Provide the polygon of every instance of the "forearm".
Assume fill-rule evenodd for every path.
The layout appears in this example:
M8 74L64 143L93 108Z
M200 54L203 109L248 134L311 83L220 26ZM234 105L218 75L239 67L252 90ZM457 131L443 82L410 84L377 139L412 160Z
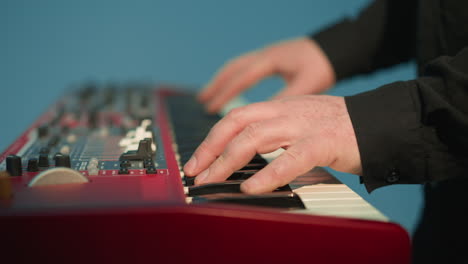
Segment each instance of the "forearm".
M367 73L385 67L400 63L409 60L414 56L415 30L416 24L415 19L416 1L384 0L379 0L372 3L360 13L358 17L354 19L345 19L334 25L320 32L312 34L310 37L317 41L327 55L335 71L338 80L358 74Z

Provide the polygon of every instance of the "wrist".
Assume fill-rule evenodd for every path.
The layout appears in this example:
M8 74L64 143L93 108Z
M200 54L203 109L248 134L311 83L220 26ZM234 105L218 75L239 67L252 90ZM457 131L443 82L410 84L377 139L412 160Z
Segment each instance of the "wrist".
M332 64L330 60L325 52L315 40L309 38L305 38L305 41L310 45L312 49L315 54L315 59L314 63L316 68L314 69L320 77L320 86L326 89L332 86L336 83L336 75Z

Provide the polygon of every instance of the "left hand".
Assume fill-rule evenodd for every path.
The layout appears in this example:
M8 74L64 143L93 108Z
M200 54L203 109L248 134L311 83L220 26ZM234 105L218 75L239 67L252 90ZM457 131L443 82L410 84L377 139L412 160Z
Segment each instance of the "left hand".
M352 124L343 97L317 95L309 95L292 97L249 105L235 109L215 125L184 168L187 177L197 175L196 184L224 181L235 171L246 165L256 153L268 153L283 147L286 151L260 171L242 183L241 188L243 192L254 194L268 192L286 184L316 166L327 166L340 171L359 174L361 170L360 156Z
M203 90L199 95L199 100L205 104L208 112L214 113L219 111L225 104L238 94L254 85L256 83L272 75L278 75L282 77L287 85L275 98L282 98L288 96L306 94L318 94L330 88L335 82L335 73L331 63L326 55L317 42L307 37L303 37L280 42L252 52L243 55L232 60L222 67L212 80Z

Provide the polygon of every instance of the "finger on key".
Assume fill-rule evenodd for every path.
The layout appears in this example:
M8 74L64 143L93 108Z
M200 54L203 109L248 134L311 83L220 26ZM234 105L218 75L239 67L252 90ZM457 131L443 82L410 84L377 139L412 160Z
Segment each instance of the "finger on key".
M191 158L184 167L184 170L187 176L195 176L204 170L222 153L229 142L248 125L253 122L260 120L272 118L278 114L277 102L261 102L232 110L229 114L218 122L211 130L205 139L195 151Z
M223 181L227 179L235 171L243 167L258 153L268 153L289 144L290 133L283 131L282 126L288 123L286 119L273 118L268 120L251 123L228 144L224 152L212 163L210 167L203 172L196 178L195 183L198 184Z
M296 143L290 147L278 157L261 170L241 184L241 190L246 193L255 194L270 192L279 187L286 185L297 177L305 173L322 162L323 157L320 157L320 142L316 140L303 140Z
M198 96L198 99L202 102L206 102L210 100L217 93L236 75L238 71L249 65L256 57L256 52L252 52L245 55L236 58L228 62L223 66L220 69L214 76L212 80L205 86Z
M230 100L244 90L254 85L261 80L273 74L274 73L274 69L273 65L268 57L262 57L250 65L246 66L244 70L240 70L236 75L231 78L230 82L225 84L225 88L221 90L212 97L209 102L207 108L208 112L214 113L218 111Z

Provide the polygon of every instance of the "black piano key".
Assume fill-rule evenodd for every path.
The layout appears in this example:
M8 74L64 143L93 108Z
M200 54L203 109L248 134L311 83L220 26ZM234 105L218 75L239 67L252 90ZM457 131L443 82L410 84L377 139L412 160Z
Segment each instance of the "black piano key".
M245 180L251 177L254 173L255 172L234 172L228 179L227 177L227 181L234 181ZM194 185L195 183L195 178L197 177L192 177L184 176L183 181L184 179L185 185L185 186L189 187Z
M250 163L246 165L242 168L239 170L259 170L263 169L266 165L267 164L252 163Z
M236 195L220 197L218 196L201 196L192 198L192 203L222 203L243 205L254 206L269 207L273 208L290 209L288 210L297 209L305 209L305 206L297 194L290 192L284 192L280 193L275 193L260 195Z
M188 186L193 186L195 181L195 178L197 177L192 177L184 176L184 178L185 186L190 187Z
M241 193L240 187L241 181L225 181L227 182L211 183L189 187L188 195L191 196L197 196L210 194L221 193Z
M267 164L267 162L264 158L257 154L256 154L253 159L252 159L250 163L260 163Z
M226 180L231 180L235 181L236 180L245 180L251 177L256 172L235 172Z
M240 193L240 186L243 181L251 177L255 173L233 173L227 180L223 182L211 183L200 185L194 185L195 177L189 177L183 176L187 187L189 187L189 191L188 196L194 196L210 194L221 193ZM272 192L293 192L288 184L283 186L279 187Z

